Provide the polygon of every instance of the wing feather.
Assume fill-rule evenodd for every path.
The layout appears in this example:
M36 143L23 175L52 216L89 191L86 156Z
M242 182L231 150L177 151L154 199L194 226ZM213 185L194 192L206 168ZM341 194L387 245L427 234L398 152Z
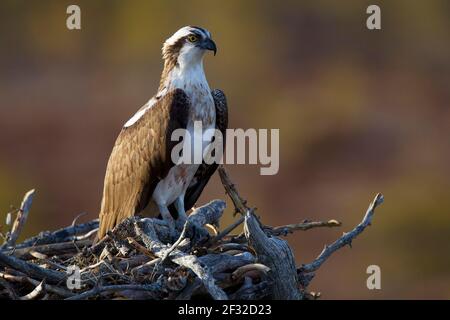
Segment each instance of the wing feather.
M171 151L176 142L171 142L170 138L173 131L178 128L186 128L190 105L189 99L183 90L176 89L163 96L132 125L123 128L117 139L109 159L105 175L103 195L100 213L100 225L97 239L102 239L106 233L123 220L140 212L148 205L152 194L159 180L166 176L173 164L171 160Z

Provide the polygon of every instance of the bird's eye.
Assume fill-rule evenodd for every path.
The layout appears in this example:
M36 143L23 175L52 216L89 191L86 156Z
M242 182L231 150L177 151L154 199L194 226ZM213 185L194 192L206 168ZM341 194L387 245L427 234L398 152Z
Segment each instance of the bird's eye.
M196 42L198 39L199 38L195 35L189 35L188 38L189 41L192 42Z

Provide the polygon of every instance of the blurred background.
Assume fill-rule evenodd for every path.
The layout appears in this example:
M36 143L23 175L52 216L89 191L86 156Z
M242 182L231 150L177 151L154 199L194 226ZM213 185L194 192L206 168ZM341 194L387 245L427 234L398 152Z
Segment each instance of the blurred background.
M160 49L164 40L180 27L189 24L202 26L210 30L219 48L217 56L208 55L204 61L210 87L224 89L229 101L231 128L280 128L280 170L276 176L259 176L259 166L231 165L226 168L251 206L257 207L264 223L274 225L335 218L343 222L343 227L298 232L288 237L298 263L308 263L328 244L360 222L369 203L377 192L385 194L385 203L377 210L373 225L353 243L353 247L340 250L321 267L309 289L321 292L323 299L450 298L450 82L449 1L324 1L147 1L36 1L2 0L0 9L0 225L12 205L18 207L25 192L34 187L37 191L24 236L69 225L80 212L88 213L80 221L95 219L99 210L105 166L115 139L123 124L156 92L162 68ZM366 27L366 7L375 3L381 7L382 31L369 31ZM82 31L69 31L66 27L66 7L77 3L81 8ZM382 289L369 291L366 286L366 267L373 264L380 265ZM202 196L200 203L226 196L216 175ZM232 222L232 203L228 200L229 207L222 227Z

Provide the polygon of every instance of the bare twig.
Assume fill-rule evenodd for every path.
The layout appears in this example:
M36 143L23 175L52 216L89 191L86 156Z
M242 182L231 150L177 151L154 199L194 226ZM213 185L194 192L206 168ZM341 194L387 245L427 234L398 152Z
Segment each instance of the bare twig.
M140 255L136 255L128 259L124 259L118 263L118 267L122 270L127 271L139 266L145 265L150 259L150 257L144 254Z
M94 228L96 229L91 230L88 232L84 234L77 236L75 236L70 240L77 241L88 239L97 233L99 228Z
M19 210L11 231L7 238L7 240L3 247L13 247L19 237L28 217L29 212L31 208L32 203L35 191L34 188L26 193L24 197Z
M53 232L43 232L37 236L28 239L17 245L16 244L16 248L20 248L38 245L71 241L75 239L80 241L80 239L75 238L79 235L88 233L97 228L99 223L97 218L89 222L82 224L75 225L60 229Z
M21 275L13 275L0 272L0 279L4 279L10 281L22 283L29 283L35 286L38 286L40 282L18 272L16 273ZM62 287L55 286L47 284L45 284L45 288L47 292L51 292L59 296L64 297L69 297L74 295L73 293Z
M155 255L146 248L137 242L134 238L130 237L128 237L127 240L129 244L133 246L136 250L145 255L151 258L155 258Z
M216 243L222 239L226 236L231 232L245 221L245 220L244 216L240 216L239 219L234 222L229 226L222 231L209 241L208 245L212 245Z
M82 300L87 299L106 292L118 292L128 290L142 291L146 291L158 293L161 289L160 284L140 285L129 284L127 285L120 285L98 286L90 290L74 296L68 298L65 300Z
M57 271L45 269L34 264L29 263L21 260L17 258L6 255L0 251L0 266L6 266L19 271L39 280L47 279L48 282L53 283L58 283L65 280L66 276L65 274Z
M213 273L215 275L219 273L224 272L228 270L235 270L235 269L245 265L254 263L256 259L254 255L248 252L244 252L244 253L236 255L231 255L222 253L218 254L209 254L199 257L198 259L203 265L207 266Z
M76 225L79 218L86 215L87 213L85 212L83 212L79 214L73 219L71 226L72 227L74 227Z
M139 277L145 275L151 274L152 272L155 268L161 262L161 258L157 258L140 265L139 265L135 267L131 270L131 274L135 277Z
M182 241L186 239L186 234L189 222L189 220L186 220L181 233L178 239L174 242L170 248L168 248L162 257L160 262L161 264L165 262L171 253L180 245Z
M92 244L92 240L84 240L80 241L77 241L75 246L74 242L65 242L41 245L6 251L3 253L24 259L29 259L33 258L32 252L37 252L48 256L51 255L55 255L70 252L77 252L77 247L83 247L88 246Z
M215 283L214 279L208 270L201 266L201 265L198 261L197 257L182 252L176 249L170 254L170 259L175 263L181 266L183 266L193 271L202 281L205 287L214 299L223 300L227 299L227 295ZM136 234L141 238L148 249L160 257L164 257L169 249L167 246L159 242L153 225L149 223L145 224L145 232L140 228L139 223L135 223Z
M208 294L215 299L310 299L318 296L307 292L308 283L314 278L314 273L333 252L349 243L370 224L375 207L383 201L379 194L369 208L362 222L353 230L325 248L315 261L297 269L291 248L285 240L278 238L296 230L307 230L311 228L340 226L339 222L334 220L313 222L309 221L277 227L264 226L239 193L222 166L218 170L224 187L234 204L236 213L243 215L222 231L210 236L205 226L212 225L215 231L225 207L225 202L216 200L194 210L185 223L179 239L172 245L166 244L172 241L167 223L157 218L130 217L124 220L93 246L90 239L98 227L98 220L68 227L52 232L47 231L18 244L14 241L12 247L0 249L0 296L12 299L99 299L119 297L133 299L188 299ZM82 286L75 293L68 290L65 281L69 275L65 273L72 266L77 266ZM19 235L25 220L18 215L14 231ZM244 221L244 232L240 235L229 235ZM29 210L28 200L24 200L20 210L25 211Z
M31 292L24 296L20 297L20 300L33 300L35 299L42 294L43 294L46 292L45 285L45 279L39 283Z
M232 279L235 280L243 278L249 275L254 273L267 275L267 274L270 270L271 269L262 264L258 263L254 263L252 264L248 264L240 267L235 270L231 275Z
M291 224L283 226L275 227L268 230L270 234L275 236L286 235L290 233L292 233L297 230L305 231L313 228L322 227L336 227L341 226L341 222L340 222L336 220L330 220L328 221L311 221L295 224Z
M165 254L162 258L161 263L163 263L167 258L173 250L175 250L186 237L189 228L195 228L200 231L202 227L207 224L217 224L224 210L226 205L224 201L220 200L214 200L209 203L201 207L195 209L189 216L184 225L181 233L179 237L175 243L167 250Z
M235 207L237 212L238 212L243 216L251 209L247 207L246 203L248 202L242 198L239 194L236 188L234 183L231 180L223 165L220 165L218 169L221 181L224 187L227 194L228 194L232 201Z
M325 247L318 257L311 263L302 266L299 271L304 273L313 272L317 270L334 252L346 245L351 245L353 239L357 237L365 228L371 224L372 218L374 213L377 206L383 203L384 199L383 195L379 193L375 197L371 204L370 204L362 221L351 232L346 233L332 244Z

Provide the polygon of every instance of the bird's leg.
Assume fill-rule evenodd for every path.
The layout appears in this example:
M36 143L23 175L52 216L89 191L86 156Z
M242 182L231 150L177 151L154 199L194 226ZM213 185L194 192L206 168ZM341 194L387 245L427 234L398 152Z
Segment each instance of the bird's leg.
M207 230L203 227L192 224L193 225L186 226L188 231L187 232L188 236L191 240L192 244L198 244L209 239L209 234ZM187 216L185 211L184 200L184 195L179 196L174 203L176 209L178 213L178 218L176 222L176 225L179 230L184 230L184 227L187 220Z
M171 214L166 205L159 205L158 203L158 207L162 217L167 224L168 224L170 237L173 239L177 236L175 228L175 223L173 218Z
M178 218L176 222L177 226L183 228L184 225L187 219L187 216L185 211L184 200L184 195L185 194L181 195L175 200L175 207L177 211L178 215Z

